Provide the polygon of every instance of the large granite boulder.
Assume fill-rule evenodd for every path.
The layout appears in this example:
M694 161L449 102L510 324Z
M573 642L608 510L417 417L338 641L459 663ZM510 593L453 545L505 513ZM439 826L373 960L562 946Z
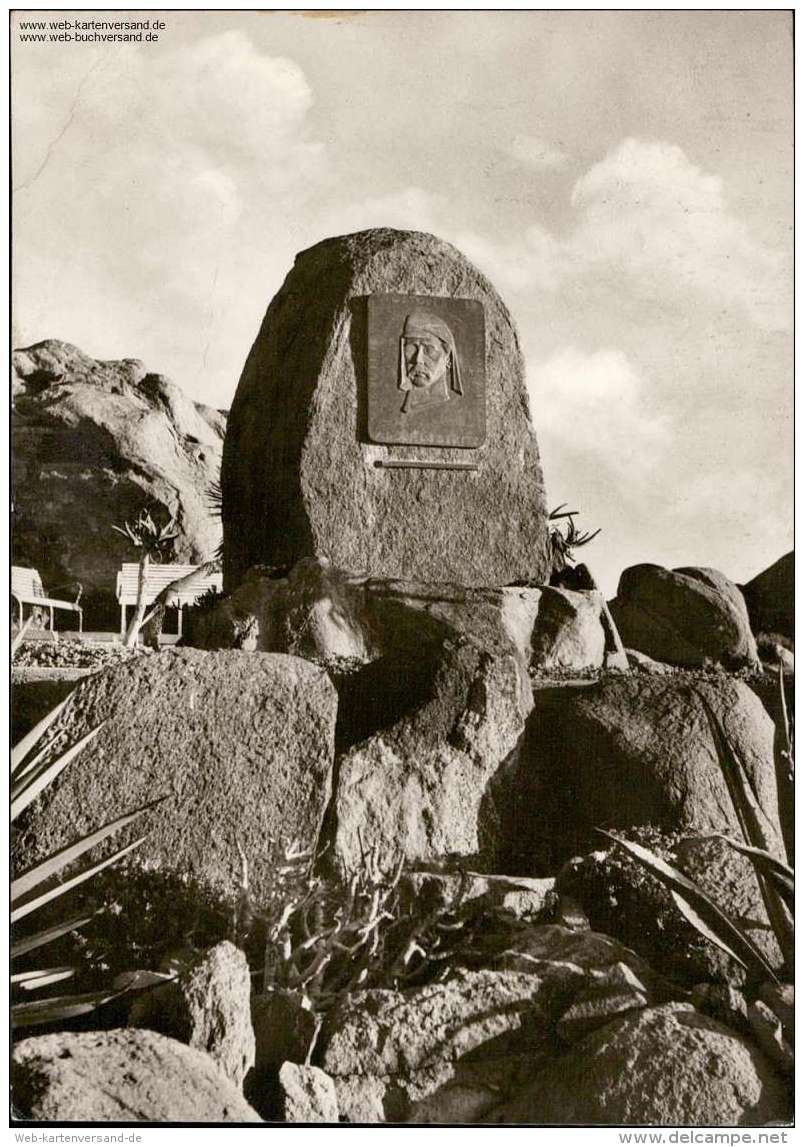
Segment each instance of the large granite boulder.
M795 551L790 551L771 566L741 587L754 633L777 633L791 640L795 639L795 618L794 611L795 589Z
M625 646L641 652L658 661L685 667L696 667L708 662L722 664L726 667L758 666L758 656L744 600L737 586L718 571L700 567L685 567L670 571L658 565L643 564L628 568L621 574L616 598L608 604Z
M221 539L221 525L210 505L209 488L219 475L226 413L191 401L165 376L149 372L139 360L97 361L69 344L50 339L13 354L12 472L14 488L13 554L15 564L37 568L48 591L57 598L69 597L82 584L86 628L116 627L119 611L115 601L115 578L122 562L136 560L136 554L110 526L132 519L147 504L161 520L176 519L175 561L194 564L212 558Z
M352 733L338 758L332 813L335 863L343 871L359 871L367 854L373 854L382 868L391 870L402 856L407 861L459 856L493 868L500 845L501 807L511 798L506 781L516 762L518 747L532 701L530 684L515 654L504 649L495 650L465 637L459 641L420 640L417 662L387 656L347 680L341 690L342 734Z
M243 371L229 418L222 469L225 589L232 591L253 564L292 565L305 556L327 555L337 567L372 575L479 586L547 581L550 569L544 490L535 433L529 419L522 357L511 317L493 287L457 250L432 235L381 229L329 239L300 254L280 291L271 303ZM389 294L469 299L483 304L485 327L486 439L479 447L385 446L369 441L367 408L367 296L381 297ZM382 465L390 456L401 460L476 463L477 470L388 468Z
M262 1121L234 1084L206 1053L147 1030L121 1029L109 1031L52 1034L25 1039L14 1047L11 1066L12 1101L17 1118L57 1123L73 1122L88 1123L258 1123Z
M784 1083L768 1059L754 1044L688 1004L675 1003L634 1011L602 1027L537 1073L519 1097L487 1114L486 1121L506 1124L684 1126L720 1127L757 1126L790 1120L791 1100Z
M721 768L705 706L706 702L744 766L767 821L768 831L781 842L774 748L774 725L757 696L744 682L725 675L637 675L608 677L584 686L535 689L534 704L512 787L519 797L511 809L506 834L512 846L505 870L527 874L555 871L555 866L570 857L603 846L604 840L595 830L652 825L665 831L720 832L740 838L741 831Z
M20 869L116 817L165 796L162 802L101 848L111 848L144 833L147 837L136 853L138 865L183 879L192 878L231 901L239 886L241 869L240 845L249 863L250 890L258 904L272 884L276 844L296 840L309 847L315 845L330 794L337 698L328 676L316 666L291 656L177 649L134 659L84 680L53 727L54 749L71 744L102 722L98 736L29 809L14 849L14 866Z

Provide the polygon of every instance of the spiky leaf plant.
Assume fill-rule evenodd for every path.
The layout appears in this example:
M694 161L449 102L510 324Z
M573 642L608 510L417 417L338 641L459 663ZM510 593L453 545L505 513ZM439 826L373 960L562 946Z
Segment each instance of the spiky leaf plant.
M138 847L146 837L141 837L104 860L86 868L65 881L58 882L59 874L83 854L138 818L158 801L116 819L52 854L11 881L11 924L15 923L88 880ZM98 734L99 726L51 761L45 734L68 703L69 698L48 713L14 748L11 755L11 818L13 822ZM59 1021L89 1012L121 993L118 988L14 1003L11 1009L12 1027L18 1027ZM23 956L86 924L91 917L83 915L67 918L31 934L13 939L11 959ZM11 986L18 991L30 992L73 977L75 968L59 966L12 973Z

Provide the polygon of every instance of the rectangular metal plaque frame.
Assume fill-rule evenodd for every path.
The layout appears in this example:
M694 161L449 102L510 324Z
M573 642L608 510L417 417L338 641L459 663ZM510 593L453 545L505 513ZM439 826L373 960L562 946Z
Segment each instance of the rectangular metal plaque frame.
M483 305L479 300L412 295L380 294L367 297L367 389L368 437L374 443L449 447L471 449L482 445L486 438L485 353L485 326ZM406 399L411 388L404 388L401 341L406 321L411 314L427 321L431 315L449 327L458 363L457 375L450 373L439 391L438 400L418 407Z

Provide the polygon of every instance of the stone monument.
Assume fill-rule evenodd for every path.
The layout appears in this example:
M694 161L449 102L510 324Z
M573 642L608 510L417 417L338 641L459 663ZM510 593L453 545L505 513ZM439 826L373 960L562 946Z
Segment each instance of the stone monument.
M292 566L304 557L326 557L337 567L370 575L474 587L548 581L550 571L544 488L535 433L529 419L522 358L511 316L493 287L455 248L429 234L380 229L329 239L300 254L265 317L243 371L229 418L222 467L225 590L232 592L252 565Z

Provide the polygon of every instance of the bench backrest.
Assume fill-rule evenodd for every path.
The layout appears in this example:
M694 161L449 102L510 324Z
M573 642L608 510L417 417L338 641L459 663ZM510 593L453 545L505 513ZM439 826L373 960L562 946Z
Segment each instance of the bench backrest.
M151 604L162 590L176 580L192 573L200 567L193 565L151 563L146 572L146 604ZM138 563L123 563L121 570L117 576L117 600L122 604L137 604L139 569ZM186 589L178 591L175 595L181 605L189 605L209 588L222 589L222 573L214 573L196 579Z
M31 568L17 567L12 566L11 573L11 592L26 601L33 599L46 597L40 576L37 570Z

